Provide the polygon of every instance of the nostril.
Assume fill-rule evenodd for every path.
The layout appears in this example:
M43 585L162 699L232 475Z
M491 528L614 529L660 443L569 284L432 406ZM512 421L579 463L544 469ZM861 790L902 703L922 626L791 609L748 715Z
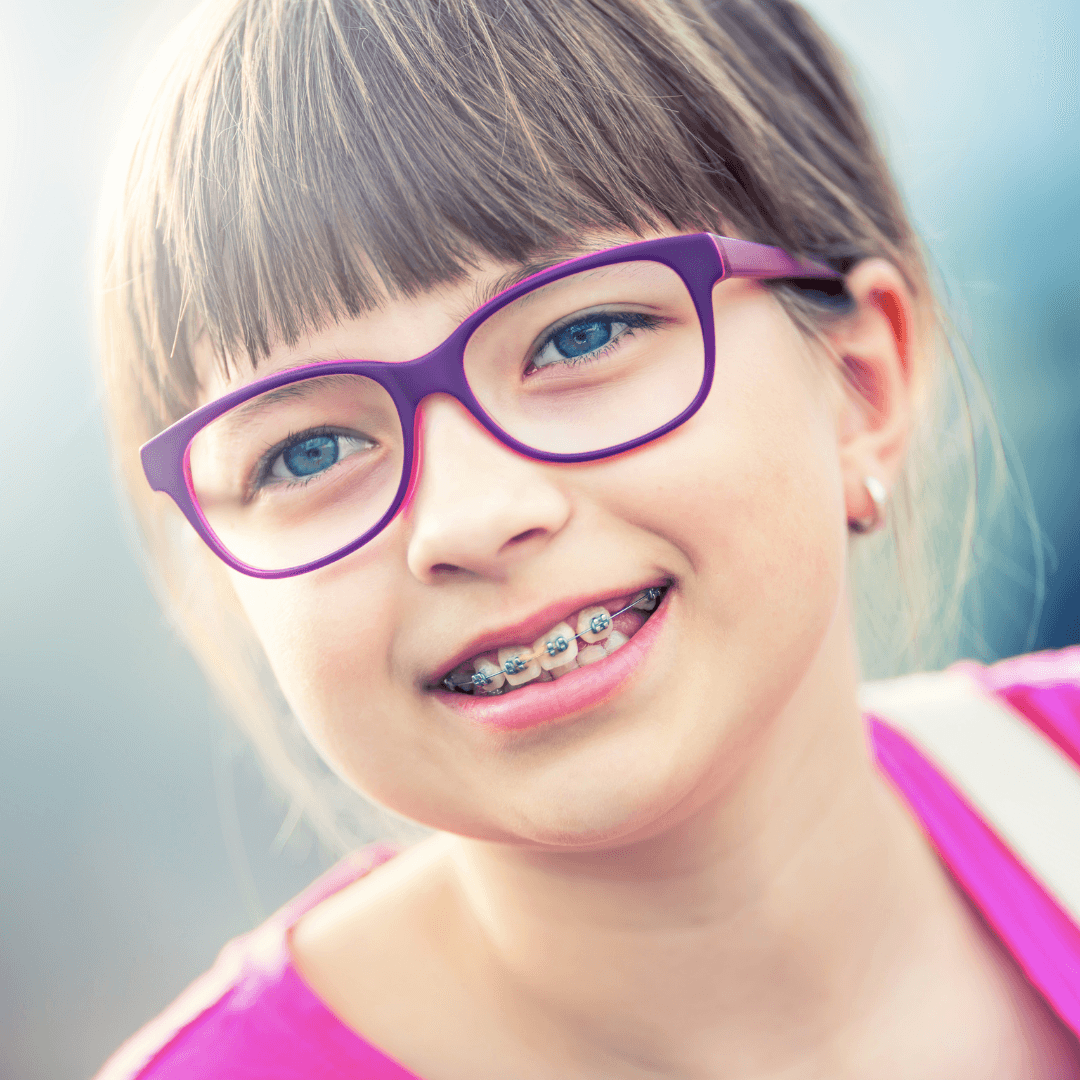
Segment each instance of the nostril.
M520 544L532 539L541 537L545 534L545 530L541 528L532 528L516 535L512 537L504 544L504 548L514 545Z

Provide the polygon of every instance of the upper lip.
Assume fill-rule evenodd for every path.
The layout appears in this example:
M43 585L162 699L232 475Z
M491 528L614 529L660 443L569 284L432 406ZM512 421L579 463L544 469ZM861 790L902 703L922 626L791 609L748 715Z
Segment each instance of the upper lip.
M635 596L650 587L667 587L671 582L666 579L657 579L626 589L613 588L601 593L594 593L559 600L519 621L478 635L425 677L425 686L436 687L439 681L460 664L481 654L506 646L521 644L529 646L545 632L587 606L610 605L613 600L627 598L622 606L630 603Z

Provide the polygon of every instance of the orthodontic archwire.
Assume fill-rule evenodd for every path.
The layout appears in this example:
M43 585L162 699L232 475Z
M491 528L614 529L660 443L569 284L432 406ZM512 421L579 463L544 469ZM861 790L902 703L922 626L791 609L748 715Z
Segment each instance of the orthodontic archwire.
M583 634L587 632L598 634L608 629L615 618L633 609L643 601L657 601L664 590L659 587L650 587L628 605L613 614L598 614L591 618L588 630L574 634L569 641L561 634L546 642L545 649L548 655L554 656L569 650L570 640L578 639L584 640ZM442 684L448 691L463 691L469 688L481 688L500 675L520 673L542 654L534 652L524 656L518 655L507 658L498 671L490 673L474 672L465 683L455 682L450 675L442 680ZM494 694L502 694L503 690L495 690Z

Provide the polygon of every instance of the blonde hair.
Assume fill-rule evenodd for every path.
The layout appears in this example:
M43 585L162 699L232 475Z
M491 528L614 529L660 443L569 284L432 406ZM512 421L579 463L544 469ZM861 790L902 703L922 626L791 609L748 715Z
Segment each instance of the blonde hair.
M222 572L166 498L151 494L139 469L137 446L195 406L195 343L208 341L222 366L241 355L257 365L275 340L293 342L305 329L364 311L381 292L409 296L466 274L479 253L509 263L584 229L642 231L655 226L732 232L847 270L863 257L881 256L900 268L938 345L948 341L919 245L841 58L804 10L786 0L235 0L205 4L190 17L152 70L115 161L104 204L100 269L101 354L115 449L169 611L269 766L324 836L345 847L373 823L310 750L291 718ZM977 380L947 346L943 395L928 387L913 453L893 499L889 533L854 545L876 584L856 601L866 640L877 639L877 672L927 660L928 629L956 623L973 533ZM810 333L832 314L828 297L781 282L770 287ZM967 508L949 551L927 508L960 504ZM945 464L948 492L935 505L928 495ZM879 587L889 577L904 584L891 599ZM988 419L993 456L1001 446Z

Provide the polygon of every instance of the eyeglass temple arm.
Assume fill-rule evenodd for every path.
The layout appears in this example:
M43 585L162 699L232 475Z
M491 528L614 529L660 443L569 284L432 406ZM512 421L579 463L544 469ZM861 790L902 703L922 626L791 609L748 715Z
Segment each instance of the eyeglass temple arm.
M843 275L827 266L810 260L794 258L781 248L710 234L720 254L726 277L763 278L817 278L843 280Z

